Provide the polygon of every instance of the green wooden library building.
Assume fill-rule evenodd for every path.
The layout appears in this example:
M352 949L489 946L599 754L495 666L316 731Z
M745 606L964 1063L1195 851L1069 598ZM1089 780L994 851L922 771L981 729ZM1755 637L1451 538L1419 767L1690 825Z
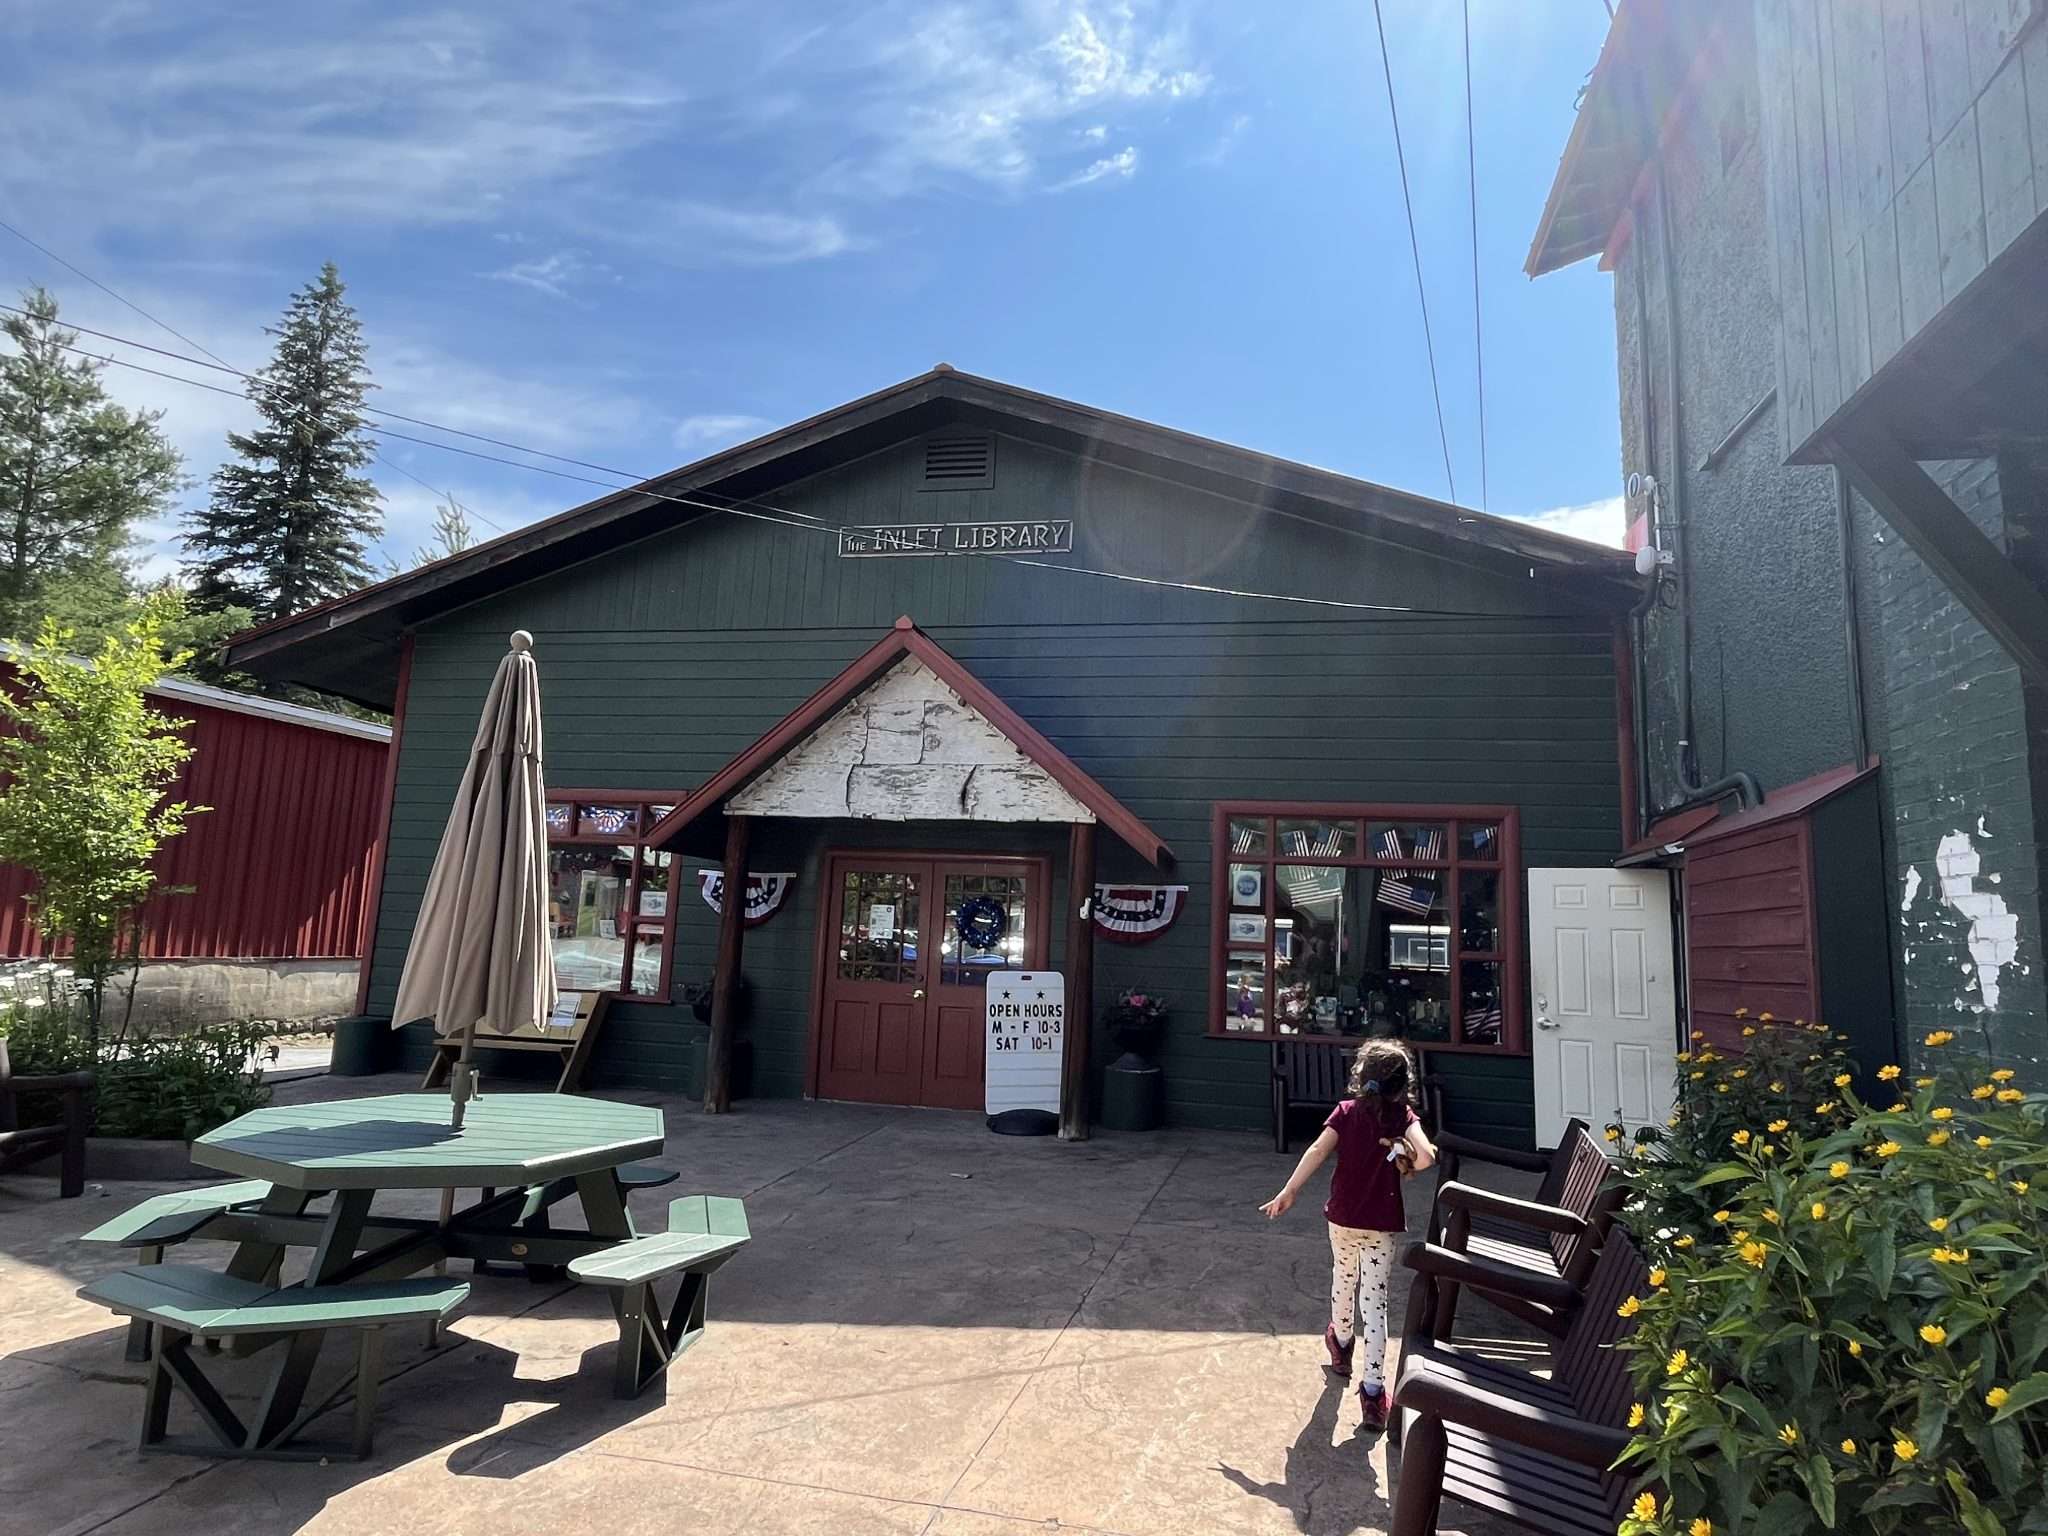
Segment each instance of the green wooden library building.
M591 1082L699 1092L724 918L737 1093L978 1109L982 1103L984 981L992 968L1063 971L1074 1016L1096 1021L1076 1066L1084 1094L1116 1053L1099 1021L1127 988L1165 998L1169 1017L1155 1055L1169 1122L1250 1129L1268 1121L1274 1042L1398 1033L1427 1054L1454 1127L1527 1144L1558 1104L1609 1114L1668 1068L1672 1018L1650 1006L1672 968L1669 907L1614 869L1633 819L1630 672L1620 623L1638 593L1625 556L1559 535L940 367L916 378L235 640L233 667L350 697L394 716L387 827L358 1011L388 1017L415 912L492 672L512 630L529 630L542 678L555 954L562 986L611 995ZM1574 1037L1574 1017L1643 1011L1649 1055ZM426 1065L432 1031L420 1023L397 1034L405 1066Z

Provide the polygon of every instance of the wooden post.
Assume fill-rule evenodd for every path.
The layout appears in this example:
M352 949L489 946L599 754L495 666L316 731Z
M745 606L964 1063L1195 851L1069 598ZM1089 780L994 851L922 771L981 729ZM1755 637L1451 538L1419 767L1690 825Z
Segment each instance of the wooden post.
M1092 996L1095 923L1092 908L1095 879L1095 825L1091 822L1071 825L1068 888L1070 922L1067 949L1065 1049L1061 1088L1059 1138L1070 1141L1085 1141L1089 1136L1088 1073L1092 1023Z
M712 993L712 1003L703 1106L708 1114L729 1112L734 1000L740 977L744 925L750 817L728 814L722 874L723 889Z

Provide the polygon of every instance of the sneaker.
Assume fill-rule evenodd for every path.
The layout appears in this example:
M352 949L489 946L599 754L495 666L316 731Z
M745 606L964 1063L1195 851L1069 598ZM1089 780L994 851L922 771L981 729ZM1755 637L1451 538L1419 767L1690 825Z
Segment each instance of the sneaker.
M1348 1380L1352 1373L1353 1341L1339 1343L1333 1326L1327 1326L1324 1340L1328 1356L1328 1368L1338 1376Z
M1382 1430L1389 1424L1390 1406L1388 1394L1384 1386L1369 1386L1361 1383L1359 1393L1364 1425L1367 1429Z

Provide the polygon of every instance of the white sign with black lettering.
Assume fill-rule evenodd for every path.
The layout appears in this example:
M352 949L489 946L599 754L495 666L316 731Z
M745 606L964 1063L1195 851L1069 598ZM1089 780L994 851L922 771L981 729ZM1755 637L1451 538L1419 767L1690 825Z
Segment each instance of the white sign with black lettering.
M1065 983L1060 973L1003 971L988 976L986 998L985 1103L989 1116L1017 1109L1037 1109L1056 1115L1059 1111L1066 1016Z

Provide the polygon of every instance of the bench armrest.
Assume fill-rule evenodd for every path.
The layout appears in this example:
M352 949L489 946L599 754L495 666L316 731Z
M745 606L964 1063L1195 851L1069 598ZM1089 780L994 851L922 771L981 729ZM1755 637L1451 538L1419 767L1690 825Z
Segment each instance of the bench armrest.
M1464 1254L1433 1244L1411 1245L1402 1261L1419 1275L1480 1291L1504 1295L1554 1307L1573 1307L1581 1301L1581 1291L1565 1279Z
M68 1094L82 1093L91 1089L95 1081L93 1072L82 1070L60 1074L38 1075L11 1075L7 1081L12 1090Z
M1570 1210L1513 1197L1455 1181L1441 1184L1435 1194L1436 1204L1448 1211L1462 1210L1470 1215L1487 1215L1547 1232L1584 1237L1590 1230L1589 1222Z
M1456 1160L1470 1159L1541 1175L1549 1170L1554 1153L1550 1151L1526 1151L1503 1147L1452 1133L1444 1133L1435 1138L1441 1161L1448 1167L1454 1167Z
M1530 1449L1551 1454L1585 1466L1606 1471L1620 1457L1631 1439L1629 1432L1533 1404L1425 1369L1403 1372L1393 1398L1398 1407L1461 1425Z

